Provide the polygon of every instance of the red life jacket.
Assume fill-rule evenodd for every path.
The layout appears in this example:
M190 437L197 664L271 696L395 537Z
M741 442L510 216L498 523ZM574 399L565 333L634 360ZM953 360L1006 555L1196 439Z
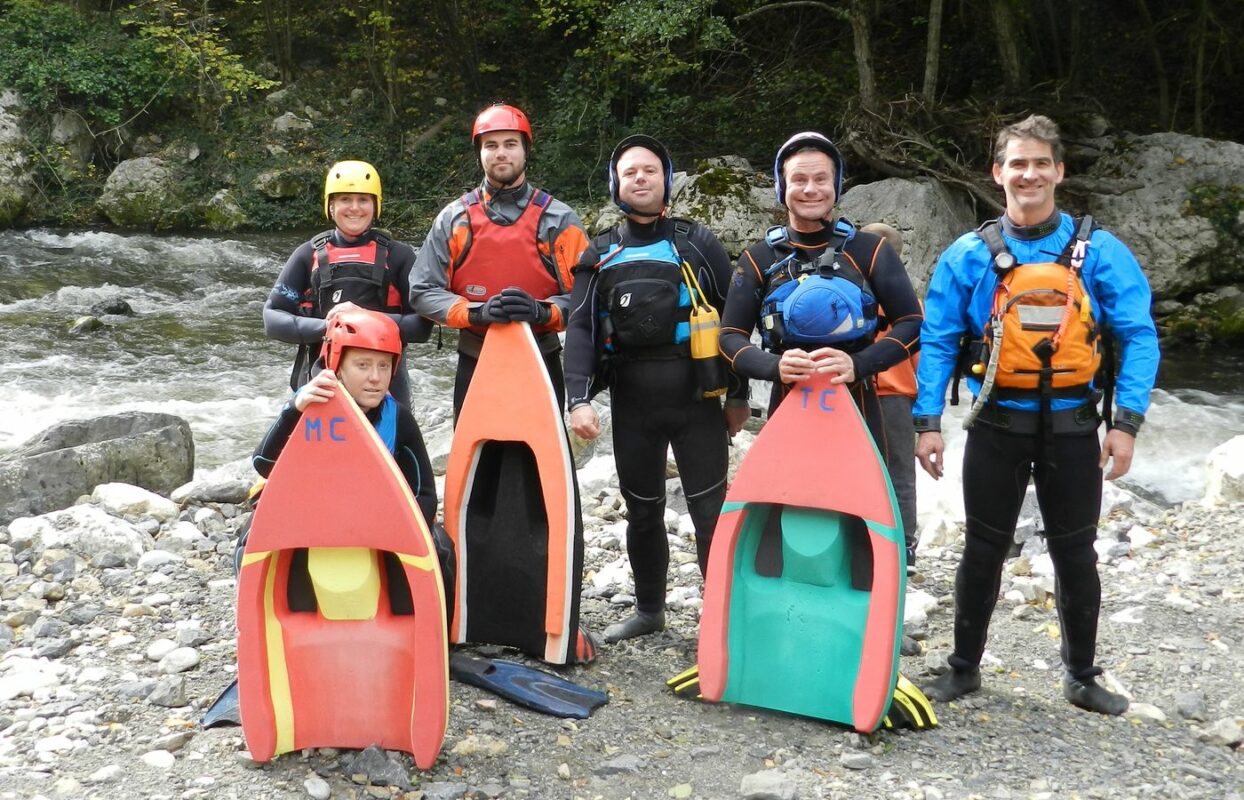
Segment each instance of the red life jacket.
M322 232L312 239L313 254L311 268L311 285L303 304L315 316L323 317L335 306L348 301L370 310L379 311L393 311L401 309L401 299L387 263L391 240L383 233L373 230L368 241L352 245L338 245L333 242L333 231Z
M510 224L497 223L487 215L480 190L476 189L461 198L467 210L471 234L470 245L462 261L454 267L450 280L450 290L472 302L484 301L508 287L520 287L538 301L565 291L556 275L543 260L538 250L539 222L544 210L552 201L551 195L537 188L517 220Z

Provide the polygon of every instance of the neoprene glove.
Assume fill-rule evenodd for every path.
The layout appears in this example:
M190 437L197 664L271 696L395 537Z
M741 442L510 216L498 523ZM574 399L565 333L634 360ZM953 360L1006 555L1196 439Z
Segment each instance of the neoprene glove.
M502 290L499 296L504 315L511 321L529 323L539 325L548 323L551 319L551 310L547 304L538 301L525 291L516 287L510 287Z
M483 303L468 310L468 322L472 325L488 325L495 322L505 322L509 319L504 311L502 295L498 294L493 296Z

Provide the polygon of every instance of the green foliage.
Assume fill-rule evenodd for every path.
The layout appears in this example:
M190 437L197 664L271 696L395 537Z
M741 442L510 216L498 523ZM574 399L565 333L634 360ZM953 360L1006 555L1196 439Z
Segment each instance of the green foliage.
M1186 206L1188 212L1209 219L1219 233L1220 239L1235 240L1235 230L1240 216L1244 211L1244 187L1238 185L1224 186L1220 184L1200 184L1189 188L1190 197Z
M210 13L206 1L199 7L186 0L147 0L129 7L128 16L137 26L142 36L164 59L171 79L176 79L191 87L193 104L200 117L205 119L222 107L233 103L255 90L267 89L277 85L276 81L264 78L245 66L240 55L231 50L229 41L222 31L222 21Z
M157 112L182 86L167 76L167 64L152 42L131 37L112 15L92 12L80 13L68 5L44 0L6 0L0 3L0 83L17 89L30 108L46 113L61 107L73 107L97 130L124 122L143 108Z

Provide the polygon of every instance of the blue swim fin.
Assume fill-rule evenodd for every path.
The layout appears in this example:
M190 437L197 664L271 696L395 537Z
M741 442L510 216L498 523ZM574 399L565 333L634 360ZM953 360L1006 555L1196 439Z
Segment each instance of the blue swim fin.
M230 686L225 689L204 714L200 721L201 727L205 729L222 725L241 725L238 681L235 679Z
M513 661L498 659L479 659L456 653L450 658L450 674L454 680L484 689L525 707L555 716L582 719L588 718L594 709L608 702L607 693L579 685L554 674Z

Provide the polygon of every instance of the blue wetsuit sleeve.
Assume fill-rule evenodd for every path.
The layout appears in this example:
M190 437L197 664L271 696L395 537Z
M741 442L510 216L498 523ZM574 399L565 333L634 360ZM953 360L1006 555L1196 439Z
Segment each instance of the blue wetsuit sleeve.
M262 477L267 478L301 417L301 413L297 411L291 401L284 404L275 420L253 453L252 460L253 467Z
M1143 271L1132 252L1111 233L1103 230L1094 233L1090 251L1096 258L1084 267L1089 291L1100 307L1099 318L1115 338L1121 358L1116 383L1116 406L1142 414L1147 411L1156 377L1160 356L1157 333L1151 312L1151 290Z
M912 412L916 416L940 416L944 409L947 386L952 378L958 357L961 338L969 329L969 306L974 285L965 275L965 264L973 248L969 237L976 240L975 234L970 234L954 242L940 257L928 287L925 300L924 317L920 332L921 352L917 373L918 396Z

